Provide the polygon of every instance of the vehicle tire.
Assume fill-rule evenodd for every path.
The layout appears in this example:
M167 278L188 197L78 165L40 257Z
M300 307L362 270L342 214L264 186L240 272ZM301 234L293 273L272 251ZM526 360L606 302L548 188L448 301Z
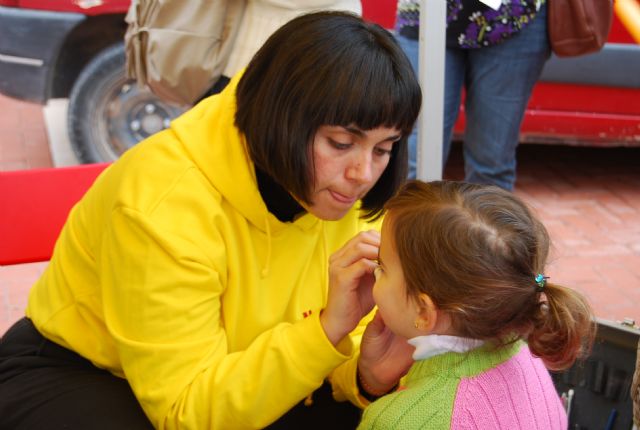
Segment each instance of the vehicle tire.
M125 77L125 50L122 42L105 49L95 56L83 70L74 85L70 95L67 120L70 143L78 159L83 163L106 162L114 161L124 152L146 137L168 127L170 120L182 113L186 108L162 101L148 90L139 88L135 82Z

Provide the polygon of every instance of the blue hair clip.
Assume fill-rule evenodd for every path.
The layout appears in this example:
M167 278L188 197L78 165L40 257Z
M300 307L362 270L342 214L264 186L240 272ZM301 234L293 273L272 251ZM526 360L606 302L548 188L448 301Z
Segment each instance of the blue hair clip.
M535 291L539 293L543 291L546 284L546 280L550 278L539 273L535 277L535 282L537 286Z

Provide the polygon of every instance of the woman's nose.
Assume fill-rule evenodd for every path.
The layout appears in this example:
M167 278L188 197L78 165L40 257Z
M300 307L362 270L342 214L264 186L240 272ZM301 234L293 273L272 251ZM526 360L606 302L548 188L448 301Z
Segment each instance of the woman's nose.
M352 180L357 181L361 183L366 183L373 180L372 158L367 154L360 154L352 160L351 165L348 170L348 178Z

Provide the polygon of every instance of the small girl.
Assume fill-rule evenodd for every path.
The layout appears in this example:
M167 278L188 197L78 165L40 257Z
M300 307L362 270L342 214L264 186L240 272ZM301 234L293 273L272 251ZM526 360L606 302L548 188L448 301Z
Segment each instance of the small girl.
M365 410L359 429L549 429L567 429L567 417L548 371L566 369L590 350L594 334L593 314L586 300L575 291L548 281L543 272L549 246L548 232L522 201L513 194L495 187L448 181L426 183L411 180L386 204L387 214L383 224L378 268L373 293L378 309L377 319L381 318L389 329L415 346L414 363L403 381L403 388L372 403Z

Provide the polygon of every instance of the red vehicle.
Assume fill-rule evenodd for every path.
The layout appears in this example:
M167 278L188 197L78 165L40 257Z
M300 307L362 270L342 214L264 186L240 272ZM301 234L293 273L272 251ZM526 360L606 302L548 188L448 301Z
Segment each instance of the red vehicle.
M640 146L640 18L640 3L636 0L624 0L638 10L634 21L623 24L617 8L608 42L601 52L580 57L560 59L554 56L546 63L540 82L536 86L531 98L521 131L521 141L603 146ZM632 29L635 33L635 41L631 33Z
M52 98L69 98L68 121L69 139L79 159L85 162L110 161L145 137L166 127L184 108L163 102L148 91L142 90L125 78L123 38L127 26L123 19L131 0L0 0L0 92L11 97L42 103ZM536 86L523 125L521 139L525 142L556 142L564 144L616 146L640 146L640 46L617 16L608 43L602 51L596 54L567 59L552 58L545 68L541 82ZM389 28L394 26L396 0L362 0L364 17ZM465 126L463 114L455 127L458 132ZM637 0L624 0L640 8Z

